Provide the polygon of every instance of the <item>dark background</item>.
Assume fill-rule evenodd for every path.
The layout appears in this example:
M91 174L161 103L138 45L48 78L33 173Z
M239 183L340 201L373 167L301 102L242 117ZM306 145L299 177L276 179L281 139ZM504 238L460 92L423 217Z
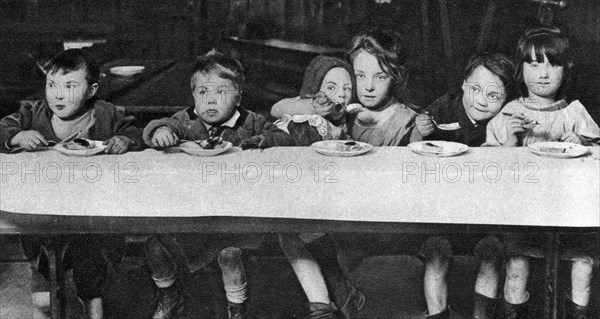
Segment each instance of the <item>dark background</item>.
M463 68L469 55L477 51L500 51L512 57L518 37L526 27L536 23L540 4L529 0L395 0L381 5L374 0L124 0L97 1L85 0L0 0L0 116L16 110L19 100L29 98L43 88L43 78L33 62L44 60L61 51L64 40L106 40L104 44L96 44L91 49L103 63L121 59L173 59L177 61L191 61L196 56L216 47L240 58L248 70L251 87L246 92L252 105L246 107L266 114L276 99L297 95L304 69L315 53L299 50L283 50L259 44L254 45L226 38L231 37L256 40L272 38L339 48L342 53L355 33L366 28L381 27L396 30L403 36L407 49L412 99L420 106L425 106L450 88L459 85ZM575 48L576 76L572 96L581 100L595 119L600 121L600 53L600 0L569 0L566 9L552 6L554 13L552 23L567 31ZM126 98L112 101L117 104L140 103ZM447 17L447 29L441 17Z

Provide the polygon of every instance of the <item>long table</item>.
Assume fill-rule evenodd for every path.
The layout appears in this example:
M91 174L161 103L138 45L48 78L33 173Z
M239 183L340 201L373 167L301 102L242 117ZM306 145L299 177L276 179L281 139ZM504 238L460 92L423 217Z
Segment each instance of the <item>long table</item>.
M561 234L600 229L600 147L590 147L590 154L579 158L561 159L536 156L526 148L472 148L461 156L442 158L421 156L404 147L380 147L358 157L325 157L306 147L281 148L242 151L236 147L216 157L195 157L183 153L148 150L117 155L101 155L90 157L70 157L53 150L0 156L0 234L41 234L49 237L79 234L136 234L198 232L211 233L228 232L245 233L268 232L374 232L379 233L492 232L514 231L544 234L548 237L546 318L557 318L556 270L558 266L557 244ZM52 278L60 278L60 260L56 260L55 273ZM59 315L57 298L54 294L53 307Z

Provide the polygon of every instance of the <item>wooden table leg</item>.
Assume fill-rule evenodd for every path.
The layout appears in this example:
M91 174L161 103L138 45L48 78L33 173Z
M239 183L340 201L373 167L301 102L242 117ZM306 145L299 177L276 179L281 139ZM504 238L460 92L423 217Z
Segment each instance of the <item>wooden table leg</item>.
M558 284L559 252L559 245L558 234L549 231L546 235L546 254L545 277L545 297L544 318L554 319L558 319Z

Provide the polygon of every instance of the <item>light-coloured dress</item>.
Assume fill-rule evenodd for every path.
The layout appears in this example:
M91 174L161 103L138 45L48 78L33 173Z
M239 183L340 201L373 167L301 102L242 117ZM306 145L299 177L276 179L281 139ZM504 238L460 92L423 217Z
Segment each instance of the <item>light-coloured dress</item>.
M591 143L598 144L600 141L600 129L591 117L583 105L577 100L568 104L563 100L558 101L549 105L540 108L526 103L522 97L507 104L502 111L489 122L487 126L486 141L485 146L503 146L508 138L506 130L507 122L511 118L511 114L522 113L527 119L537 121L539 124L532 129L525 132L523 138L523 146L538 142L547 141L559 141L559 139L564 133L573 132L584 138Z

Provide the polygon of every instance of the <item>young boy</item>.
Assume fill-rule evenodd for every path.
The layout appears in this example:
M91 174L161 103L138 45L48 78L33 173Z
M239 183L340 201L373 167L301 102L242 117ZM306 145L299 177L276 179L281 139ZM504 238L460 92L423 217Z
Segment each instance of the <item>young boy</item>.
M502 54L477 54L472 56L465 70L461 94L450 93L441 97L426 109L426 113L419 115L416 120L416 128L426 140L443 140L459 142L472 146L479 146L486 141L486 125L516 93L512 78L515 68L514 63ZM452 246L449 240L443 237L433 237L426 240L422 246L420 253L425 262L424 289L429 318L449 318L449 308L447 304L447 275L452 256ZM474 254L479 260L479 270L475 286L475 296L473 318L480 319L492 319L499 300L498 288L500 275L499 271L502 255L502 248L498 239L492 236L482 237L474 237L465 239L470 242L473 238L477 243L474 248ZM450 131L445 131L435 127L433 121L439 124L458 123L460 128ZM450 238L461 246L472 246L454 236Z
M180 140L202 140L219 137L245 149L252 148L265 148L273 146L291 146L295 143L292 137L265 120L263 116L244 109L240 105L244 80L243 68L238 61L222 54L212 51L196 60L191 79L191 87L195 106L178 112L171 117L150 122L144 130L144 141L151 147L167 147L175 145ZM146 253L151 270L153 279L158 287L158 303L153 319L162 319L173 318L183 311L184 300L177 283L183 281L186 256L176 239L170 236L154 236L146 242ZM233 246L240 242L236 239L245 240L237 236L228 236L219 240L219 247L226 247L219 252L218 262L222 271L224 286L228 303L229 319L245 319L245 304L247 288L246 277L241 260L241 250Z
M125 116L123 109L96 98L95 95L98 89L99 67L89 54L79 49L70 49L56 56L45 66L46 80L45 99L21 106L19 111L2 119L0 123L0 151L9 152L17 147L32 151L47 145L50 140L59 141L77 132L82 132L78 137L105 141L105 153L121 154L130 150L140 150L144 145L141 140L141 130L132 125L134 118Z
M98 87L99 67L90 55L79 49L71 49L58 54L45 66L46 80L45 99L31 103L21 105L19 111L0 120L0 151L5 153L23 149L27 151L33 151L49 144L49 140L59 141L80 131L79 137L105 141L105 153L120 154L132 150L140 150L143 146L142 131L131 124L135 119L125 116L124 110L109 103L95 98ZM79 298L83 300L89 318L103 318L102 298L102 288L107 282L107 273L110 267L104 240L90 236L78 236L70 241L66 254L65 265L72 267ZM44 312L48 310L49 302L49 288L42 276L34 271L32 297L34 304ZM39 243L32 245L39 247Z

